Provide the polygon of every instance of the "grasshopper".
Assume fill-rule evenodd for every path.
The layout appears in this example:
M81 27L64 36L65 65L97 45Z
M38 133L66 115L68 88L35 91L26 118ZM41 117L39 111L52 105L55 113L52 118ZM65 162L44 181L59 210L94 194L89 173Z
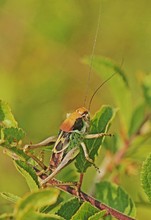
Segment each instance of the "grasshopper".
M89 162L98 170L100 169L95 165L95 164L91 158L90 158L88 153L87 148L84 142L84 139L91 139L98 138L104 136L111 136L111 134L105 133L90 134L88 133L90 125L90 114L88 110L84 107L81 107L69 115L67 117L63 122L60 127L60 130L57 138L53 136L48 138L40 143L32 145L26 145L24 149L24 151L28 153L30 149L34 149L40 147L49 145L54 144L53 151L52 149L52 154L48 168L38 159L33 155L29 154L43 169L51 172L51 173L48 177L41 181L41 186L45 185L48 181L55 177L56 174L76 158L76 157L79 153L80 147L82 147L84 153L85 159Z

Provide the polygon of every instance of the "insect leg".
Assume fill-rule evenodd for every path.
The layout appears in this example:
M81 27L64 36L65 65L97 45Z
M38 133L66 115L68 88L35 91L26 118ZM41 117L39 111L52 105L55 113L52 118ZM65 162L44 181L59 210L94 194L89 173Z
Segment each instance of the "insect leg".
M106 136L111 136L109 137L114 136L112 134L108 133L100 133L96 134L88 134L84 136L84 138L89 139L93 139Z
M51 145L55 143L57 139L57 137L53 136L51 137L50 137L44 140L43 141L36 144L26 145L24 147L24 151L27 151L41 147L43 147Z
M80 195L82 183L83 181L84 173L80 173L79 183L78 181L76 187L77 185L77 192L79 199L80 197Z
M46 139L39 143L30 145L25 145L23 149L24 152L35 161L36 161L37 164L44 170L48 169L47 168L43 163L42 161L38 159L35 155L30 152L30 150L31 150L41 147L52 145L54 142L55 144L56 139L57 138L53 136L51 137L50 137Z
M86 146L84 142L81 142L81 145L83 149L84 153L84 155L87 161L91 163L95 168L96 170L100 172L98 167L97 167L93 161L89 156Z
M79 148L77 147L74 148L67 153L67 154L63 159L59 165L48 177L41 181L41 185L44 185L45 184L50 180L62 169L67 165L76 157L79 152Z

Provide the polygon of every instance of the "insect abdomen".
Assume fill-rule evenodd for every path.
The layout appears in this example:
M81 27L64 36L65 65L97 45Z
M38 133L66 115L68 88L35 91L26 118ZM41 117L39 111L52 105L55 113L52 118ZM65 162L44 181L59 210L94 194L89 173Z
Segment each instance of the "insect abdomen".
M56 169L61 162L63 158L65 153L65 149L68 147L69 143L69 141L70 133L64 132L65 131L60 131L59 134L58 138L55 144L52 155L50 162L50 170L52 170L52 171Z
M56 169L56 166L57 168L60 163L63 157L63 152L59 152L61 153L52 153L52 156L50 162L50 170L53 171Z

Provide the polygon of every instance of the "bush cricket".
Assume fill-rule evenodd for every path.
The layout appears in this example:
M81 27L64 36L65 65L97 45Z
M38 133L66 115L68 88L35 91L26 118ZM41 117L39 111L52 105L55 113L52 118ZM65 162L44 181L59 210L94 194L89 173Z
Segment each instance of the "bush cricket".
M100 169L95 165L95 164L91 158L90 158L88 153L87 148L84 142L84 139L94 139L99 138L103 136L111 136L111 134L105 133L89 134L90 120L90 114L88 109L84 107L80 107L72 113L67 115L67 117L63 122L60 127L60 131L59 132L58 137L50 137L43 141L37 144L29 145L25 145L24 150L30 156L41 166L43 170L51 171L51 173L48 177L41 181L41 185L43 186L44 185L56 175L62 169L75 159L75 158L79 153L80 147L82 147L84 153L85 159L89 162L98 170ZM44 146L48 146L52 144L54 144L54 146L52 152L52 156L50 160L49 166L48 168L37 158L32 154L29 151L29 150L37 148ZM114 73L106 80L101 84L93 94L90 100L89 107L89 109L94 96L100 87L109 80L116 74ZM79 185L81 186L82 176L81 174ZM64 182L63 185L65 185Z

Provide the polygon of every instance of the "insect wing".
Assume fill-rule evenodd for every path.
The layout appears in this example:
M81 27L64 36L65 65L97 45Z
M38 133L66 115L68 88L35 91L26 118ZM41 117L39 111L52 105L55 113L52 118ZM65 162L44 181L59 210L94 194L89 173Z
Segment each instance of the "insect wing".
M62 131L61 131L59 135L57 140L53 149L53 153L59 153L63 151L69 146L69 143L70 139L69 141L70 133Z

